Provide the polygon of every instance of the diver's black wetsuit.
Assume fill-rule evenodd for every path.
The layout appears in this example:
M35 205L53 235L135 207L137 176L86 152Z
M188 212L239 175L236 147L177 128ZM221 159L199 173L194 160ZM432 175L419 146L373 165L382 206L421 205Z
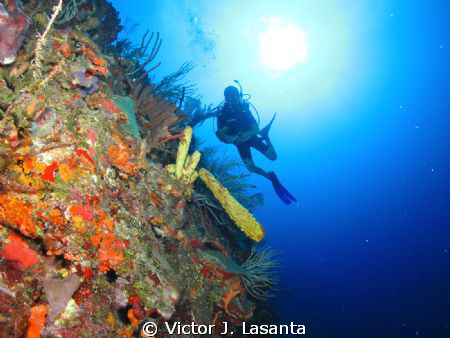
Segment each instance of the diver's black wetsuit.
M228 142L235 144L241 158L245 164L248 160L252 160L251 147L252 147L264 154L268 153L271 145L264 143L262 137L257 135L258 130L257 123L249 108L249 104L246 102L240 105L233 105L226 102L220 110L217 117L218 126L218 130L228 126L227 134L234 135L243 135L234 142ZM245 135L249 130L254 130L254 134Z

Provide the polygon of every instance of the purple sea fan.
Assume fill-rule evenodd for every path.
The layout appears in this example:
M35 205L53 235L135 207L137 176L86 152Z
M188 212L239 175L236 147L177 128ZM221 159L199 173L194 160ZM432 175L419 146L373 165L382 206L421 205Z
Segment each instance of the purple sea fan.
M29 18L21 11L16 7L16 0L11 0L7 7L0 3L0 64L5 65L12 64L15 60L19 49L22 44L29 26L30 22Z

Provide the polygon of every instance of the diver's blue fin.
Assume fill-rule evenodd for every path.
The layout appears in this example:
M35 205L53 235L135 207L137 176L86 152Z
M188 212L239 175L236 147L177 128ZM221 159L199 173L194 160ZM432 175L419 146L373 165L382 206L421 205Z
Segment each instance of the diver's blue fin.
M277 113L275 113L268 125L265 126L260 132L261 136L264 138L268 138L268 134L270 130L272 123L273 123Z
M271 171L273 172L269 172L269 178L271 181L273 185L275 191L279 198L286 204L290 204L293 202L298 200L291 194L289 192L280 182L275 173L275 172Z

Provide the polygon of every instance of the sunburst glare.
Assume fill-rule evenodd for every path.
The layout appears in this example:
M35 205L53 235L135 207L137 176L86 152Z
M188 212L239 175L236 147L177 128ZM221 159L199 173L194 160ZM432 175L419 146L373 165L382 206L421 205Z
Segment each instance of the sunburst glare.
M266 28L259 36L259 52L262 64L271 70L278 71L284 71L289 69L296 65L307 61L307 52L306 33L293 23L289 23L280 18L271 18L266 21Z

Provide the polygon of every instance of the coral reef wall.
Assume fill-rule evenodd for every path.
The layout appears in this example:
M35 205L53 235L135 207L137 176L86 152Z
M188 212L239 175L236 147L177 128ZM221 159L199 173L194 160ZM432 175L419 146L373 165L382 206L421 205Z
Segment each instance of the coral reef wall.
M48 25L59 1L29 1L3 1L0 10L0 156L0 337L50 337L139 336L143 323L152 321L160 330L158 337L170 336L165 327L166 322L214 324L218 333L225 321L238 331L243 320L252 320L260 310L267 314L267 307L247 294L242 282L242 271L228 269L204 253L210 251L231 259L231 254L245 258L249 251L233 252L221 228L191 199L193 184L173 177L159 162L147 160L149 137L142 140L130 96L117 96L110 80L110 68L120 66L114 58L101 52L115 39L120 28L117 13L107 1L66 1L54 24ZM234 239L249 249L249 241L239 232ZM183 133L168 137L175 150ZM36 34L48 30L45 40L37 42ZM170 125L158 126L167 135ZM35 47L43 45L39 56Z

